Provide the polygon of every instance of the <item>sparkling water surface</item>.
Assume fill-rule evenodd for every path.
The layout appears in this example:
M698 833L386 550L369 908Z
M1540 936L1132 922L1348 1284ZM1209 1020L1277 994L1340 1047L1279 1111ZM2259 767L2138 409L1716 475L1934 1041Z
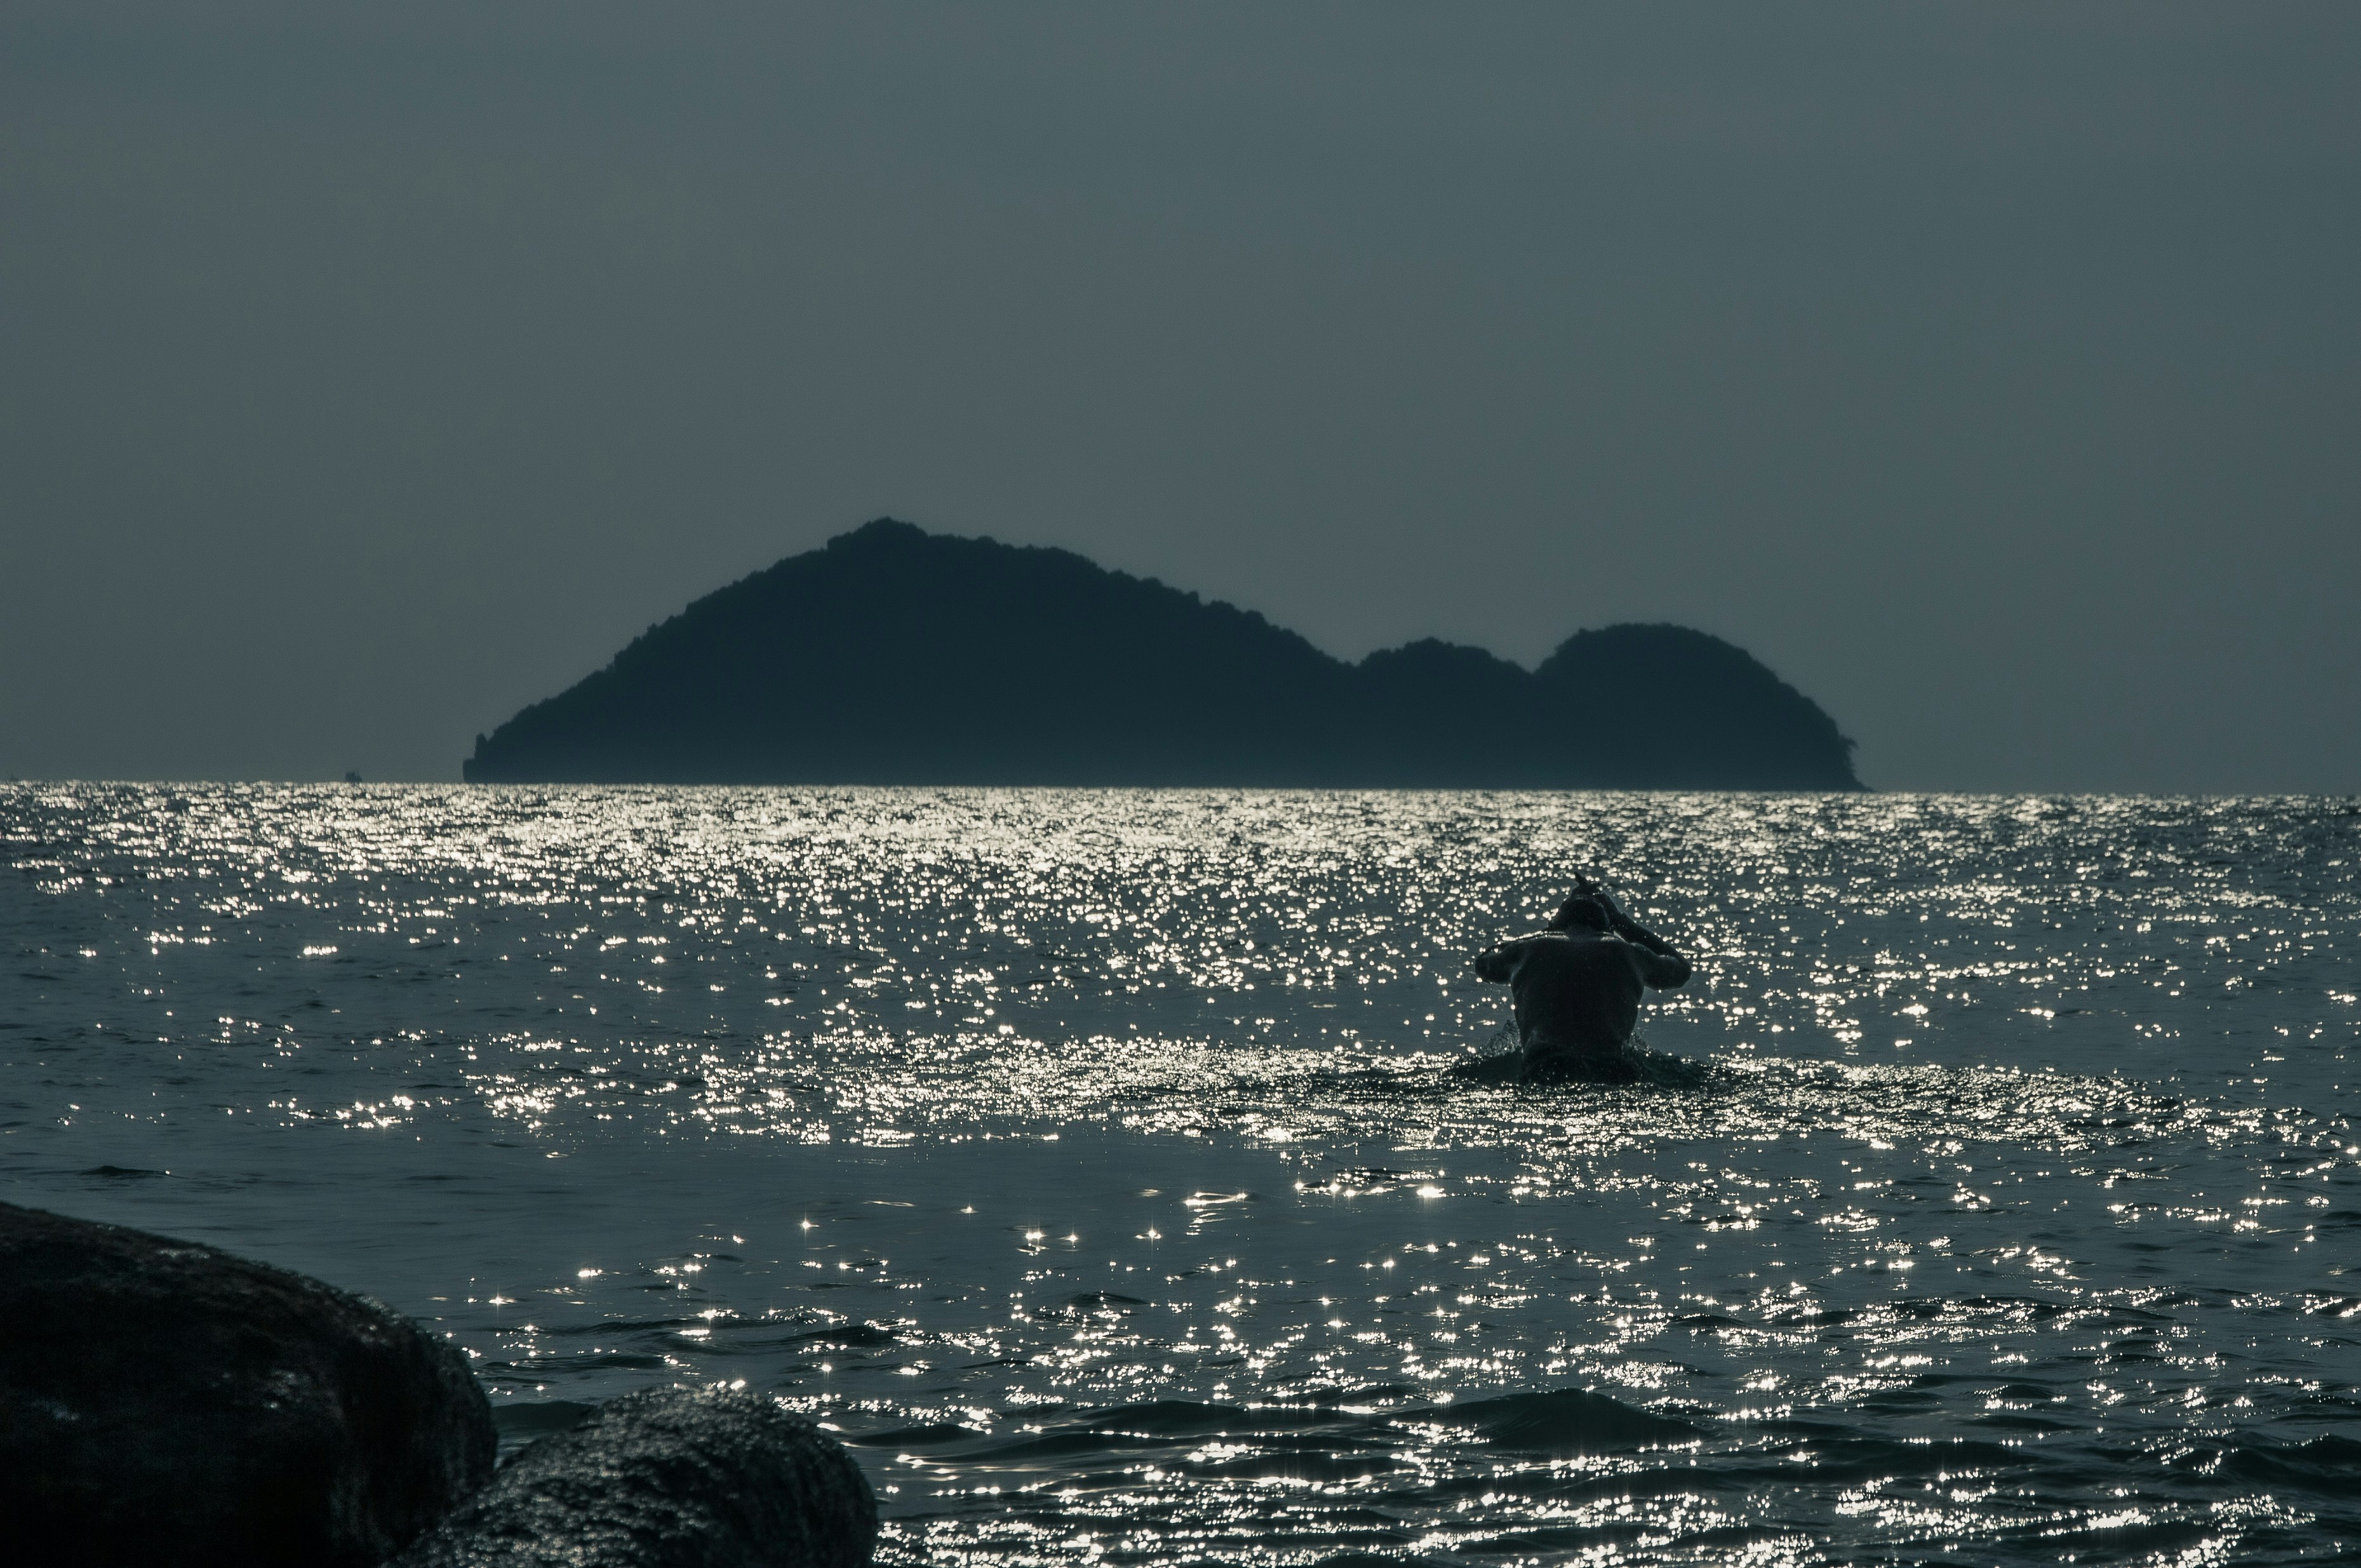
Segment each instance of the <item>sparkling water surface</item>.
M1622 795L27 785L0 788L0 1198L207 1242L378 1295L467 1347L514 1447L634 1387L728 1380L777 1395L852 1442L880 1493L884 1562L2267 1563L2361 1558L2361 1141L2354 1124L2361 805L2352 801ZM1510 1091L1446 1079L1451 1062L1499 1046L1507 997L1468 972L1472 951L1537 923L1586 869L1698 960L1696 981L1647 1004L1653 1083Z

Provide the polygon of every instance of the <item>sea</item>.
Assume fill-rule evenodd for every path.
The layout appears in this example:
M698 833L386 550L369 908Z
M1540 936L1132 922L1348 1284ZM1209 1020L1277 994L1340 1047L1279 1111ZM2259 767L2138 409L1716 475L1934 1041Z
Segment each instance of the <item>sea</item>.
M2323 798L20 784L0 789L0 1199L209 1244L379 1297L465 1348L511 1451L637 1387L742 1384L810 1415L852 1447L880 1499L884 1563L2258 1563L2361 1560L2361 800ZM1506 997L1468 968L1487 944L1532 929L1586 872L1696 960L1696 978L1643 1008L1647 1082L1484 1088L1448 1069L1510 1045Z

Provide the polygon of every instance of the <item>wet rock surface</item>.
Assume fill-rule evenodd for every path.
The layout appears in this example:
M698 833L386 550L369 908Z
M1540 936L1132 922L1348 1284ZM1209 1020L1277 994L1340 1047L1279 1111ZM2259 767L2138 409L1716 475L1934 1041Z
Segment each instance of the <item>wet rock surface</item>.
M396 1568L852 1568L869 1562L877 1529L874 1498L856 1464L834 1440L768 1398L741 1392L653 1390L616 1399L575 1431L544 1439L520 1453L476 1498L400 1559Z
M43 1541L45 1563L302 1564L305 1568L375 1565L402 1549L477 1488L490 1474L497 1442L486 1402L460 1353L379 1302L201 1245L0 1203L0 1513L16 1541Z

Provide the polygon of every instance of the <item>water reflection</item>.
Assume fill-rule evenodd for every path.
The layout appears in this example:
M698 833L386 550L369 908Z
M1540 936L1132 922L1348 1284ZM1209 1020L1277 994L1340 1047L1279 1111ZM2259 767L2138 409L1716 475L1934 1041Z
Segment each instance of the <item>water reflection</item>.
M2250 1562L2355 1550L2361 1299L2348 1271L2361 1221L2350 1068L2356 1028L2354 809L2320 802L932 792L18 788L0 794L17 969L0 1138L12 1198L214 1240L370 1289L440 1321L471 1349L516 1442L649 1381L740 1379L818 1412L858 1444L889 1506L889 1558L1504 1558ZM1465 956L1546 914L1575 869L1604 867L1701 961L1698 980L1651 1006L1653 1050L1708 1069L1679 1087L1475 1090L1440 1073L1507 1022Z

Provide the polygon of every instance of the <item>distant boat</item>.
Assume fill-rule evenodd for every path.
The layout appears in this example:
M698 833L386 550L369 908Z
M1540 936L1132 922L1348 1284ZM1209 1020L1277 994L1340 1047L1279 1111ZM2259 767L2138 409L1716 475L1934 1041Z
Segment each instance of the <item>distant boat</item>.
M343 775L345 783L348 784L357 784L363 782L361 775L357 771L347 770Z
M463 776L479 782L1860 790L1847 740L1826 712L1739 647L1675 625L1622 625L1575 634L1532 672L1481 650L1427 640L1345 663L1256 614L1099 566L1071 552L943 536L883 519L712 593L635 640L605 668L478 738Z

